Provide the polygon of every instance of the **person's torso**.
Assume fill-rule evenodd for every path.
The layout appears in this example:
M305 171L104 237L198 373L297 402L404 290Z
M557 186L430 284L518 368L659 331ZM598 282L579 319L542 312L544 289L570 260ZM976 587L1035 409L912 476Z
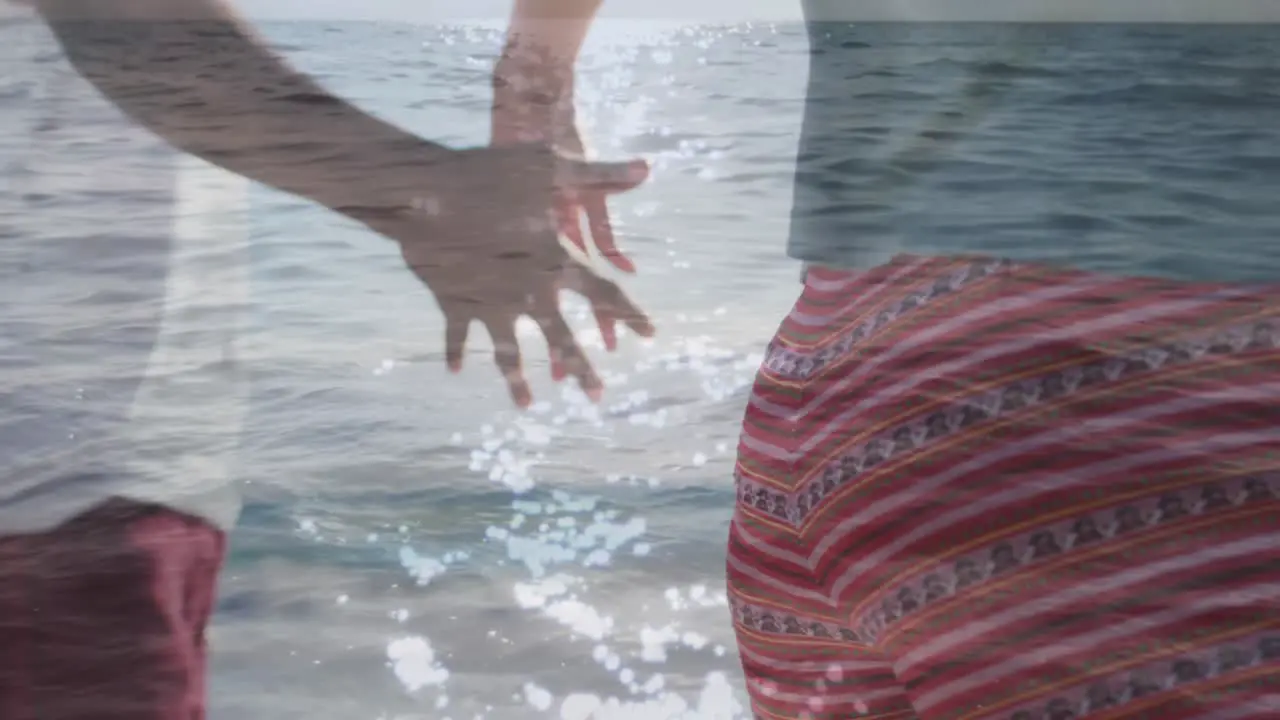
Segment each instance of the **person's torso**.
M859 267L879 264L896 254L991 254L1022 260L1054 262L1104 272L1221 281L1270 282L1280 280L1280 35L1280 24L1206 24L1195 20L1248 18L1249 9L1237 1L1197 11L1189 2L1082 4L1029 0L1006 3L806 0L811 56L809 85L796 176L790 254L806 262Z
M62 520L105 492L164 501L178 495L204 496L213 485L223 484L242 410L233 350L234 333L247 289L243 265L243 182L172 151L158 138L129 120L68 64L48 29L30 15L0 19L0 141L8 145L0 155L0 407L0 533L37 529ZM184 509L207 515L208 500L195 498Z

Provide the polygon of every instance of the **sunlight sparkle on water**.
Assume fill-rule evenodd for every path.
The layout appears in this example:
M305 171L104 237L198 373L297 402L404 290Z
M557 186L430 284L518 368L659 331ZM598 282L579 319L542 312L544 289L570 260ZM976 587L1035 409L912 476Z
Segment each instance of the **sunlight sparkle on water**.
M398 680L412 693L427 687L443 685L449 679L449 671L436 662L434 650L425 638L418 636L412 636L391 641L387 647L387 655L393 671Z
M729 351L707 334L686 334L660 342L633 343L640 351L633 368L606 371L615 399L596 407L571 383L563 384L559 397L547 396L526 413L500 412L474 430L453 433L448 442L462 452L469 471L511 492L509 513L486 521L484 558L519 575L510 582L512 606L562 628L553 638L586 640L590 658L617 684L610 694L560 686L549 680L504 688L531 716L581 720L734 720L745 712L727 672L736 672L736 659L702 618L723 615L728 597L704 583L634 588L634 597L617 606L595 599L609 594L609 568L626 570L657 555L647 519L632 505L616 505L616 493L652 493L681 485L680 477L666 477L667 471L729 475L724 467L731 443L711 437L703 448L692 447L644 475L602 474L596 481L603 496L581 491L587 486L548 487L556 481L545 465L561 444L589 436L610 445L614 436L677 434L689 429L690 411L659 391L672 378L684 378L700 399L717 403L749 388L760 357ZM387 653L394 676L410 691L445 684L450 675L425 637L409 636L389 643ZM467 557L460 554L431 557L412 548L404 529L396 542L399 563L418 585L429 585ZM699 656L713 670L704 676L701 689L686 697L673 688L688 688L688 679L664 668L674 653ZM723 307L679 317L679 325L712 325L729 312ZM301 532L318 537L320 525L314 520L299 523ZM590 315L577 308L573 323L591 325ZM408 623L407 611L391 611L392 622ZM700 153L705 149L682 141L679 152ZM479 631L509 642L500 628ZM450 703L442 691L435 699L437 710ZM653 618L654 610L671 616Z

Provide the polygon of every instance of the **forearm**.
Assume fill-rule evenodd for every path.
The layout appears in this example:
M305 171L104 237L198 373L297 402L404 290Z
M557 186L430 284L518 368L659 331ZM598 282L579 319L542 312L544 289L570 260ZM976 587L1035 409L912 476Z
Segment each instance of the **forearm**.
M602 0L515 0L504 47L493 74L495 108L509 106L520 109L517 114L526 115L539 109L572 117L574 76L576 60ZM514 130L494 125L495 139L507 138ZM567 127L573 124L571 118L557 124ZM513 110L500 115L512 115Z
M543 48L555 61L572 66L576 59L603 0L515 0L507 35L507 45L529 45Z
M36 5L78 71L124 112L177 148L245 177L358 217L408 204L427 188L382 187L380 178L405 178L407 173L386 173L388 162L411 162L427 165L447 155L448 151L380 120L335 97L270 51L222 0L37 0Z

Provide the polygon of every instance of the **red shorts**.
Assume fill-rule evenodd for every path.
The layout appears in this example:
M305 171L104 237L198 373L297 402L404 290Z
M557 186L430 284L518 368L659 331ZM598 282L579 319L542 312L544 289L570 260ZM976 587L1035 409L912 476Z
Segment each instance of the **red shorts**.
M48 532L0 538L0 720L198 720L205 717L206 626L214 607L216 578L225 553L225 534L203 521L156 506L115 499Z

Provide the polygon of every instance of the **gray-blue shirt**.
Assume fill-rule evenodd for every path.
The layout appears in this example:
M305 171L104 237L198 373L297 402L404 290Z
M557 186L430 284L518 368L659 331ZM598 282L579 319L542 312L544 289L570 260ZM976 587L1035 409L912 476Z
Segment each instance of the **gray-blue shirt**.
M809 3L810 79L797 168L789 254L810 263L858 267L876 266L896 254L988 254L1114 273L1219 281L1280 282L1280 25L884 23L822 22Z

